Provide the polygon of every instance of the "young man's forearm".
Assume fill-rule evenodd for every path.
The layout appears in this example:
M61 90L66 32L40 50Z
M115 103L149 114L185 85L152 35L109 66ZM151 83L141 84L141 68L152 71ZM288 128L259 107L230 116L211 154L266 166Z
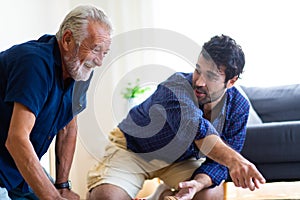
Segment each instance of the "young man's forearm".
M195 141L196 144L200 151L213 160L229 168L236 162L240 160L244 159L241 155L234 150L223 142L220 137L219 137L215 135L210 135L200 140Z
M213 160L227 167L228 167L230 175L235 185L239 187L248 188L253 191L255 188L259 188L259 183L265 183L265 179L263 177L253 164L246 159L237 152L223 142L218 136L214 135L210 135L200 140L195 141L196 144L200 151Z

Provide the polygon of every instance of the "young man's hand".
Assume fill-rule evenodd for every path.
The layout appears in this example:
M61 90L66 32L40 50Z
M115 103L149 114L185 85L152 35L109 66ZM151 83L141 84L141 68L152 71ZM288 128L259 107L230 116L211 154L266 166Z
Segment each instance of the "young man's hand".
M197 146L206 156L219 163L227 167L232 180L237 187L249 188L252 192L255 188L259 188L259 184L262 184L266 182L262 175L257 169L254 164L253 164L246 159L240 154L223 142L218 136L214 135L207 135L204 139L196 140L195 142Z
M234 183L236 187L249 188L252 192L256 188L258 189L260 184L264 184L266 181L262 175L257 169L254 164L251 163L247 160L243 158L238 162L233 162L229 167L229 173L233 182Z
M174 196L179 200L189 200L193 198L195 194L199 191L200 185L200 183L195 180L190 180L192 181L187 181L179 183L179 190L177 194Z
M188 200L193 199L197 192L203 191L202 190L207 188L212 185L212 181L210 177L206 174L200 173L195 176L193 180L188 181L180 182L178 186L179 190L175 197L180 200Z

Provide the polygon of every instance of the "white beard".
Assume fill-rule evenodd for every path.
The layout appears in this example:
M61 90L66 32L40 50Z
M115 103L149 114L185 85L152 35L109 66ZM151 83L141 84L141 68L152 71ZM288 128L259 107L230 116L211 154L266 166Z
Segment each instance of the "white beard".
M77 59L70 59L70 58L66 56L65 58L66 68L67 71L70 75L75 81L84 81L88 80L92 71L93 71L93 67L89 68L85 66L85 63L86 63L90 64L88 66L94 66L90 63L88 62L84 62L81 66L80 63L81 62ZM77 58L77 56L76 56L73 58Z

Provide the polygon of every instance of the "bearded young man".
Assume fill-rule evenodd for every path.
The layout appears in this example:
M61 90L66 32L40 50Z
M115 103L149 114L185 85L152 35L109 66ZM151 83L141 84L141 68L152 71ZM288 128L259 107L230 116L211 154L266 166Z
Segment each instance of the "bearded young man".
M168 195L173 195L173 199L185 200L189 199L202 200L223 199L223 192L222 183L227 177L228 171L235 185L253 190L265 181L255 166L239 154L242 148L245 138L247 121L249 113L249 103L234 86L243 70L245 62L244 54L240 46L230 37L223 35L214 37L204 44L193 73L176 73L160 84L152 95L139 105L131 109L127 116L109 136L111 143L107 146L104 157L94 168L89 171L88 177L89 199L94 200L109 200L118 199L127 200L134 199L146 179L158 177L165 183L158 188L158 193L153 196L153 200L162 199Z

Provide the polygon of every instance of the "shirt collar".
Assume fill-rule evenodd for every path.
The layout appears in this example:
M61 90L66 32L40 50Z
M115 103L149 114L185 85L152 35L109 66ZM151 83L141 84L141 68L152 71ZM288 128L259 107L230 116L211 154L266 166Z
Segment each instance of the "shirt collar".
M225 94L223 104L221 111L214 121L213 120L212 124L219 134L222 135L222 133L226 117L226 108L228 96L226 92Z

